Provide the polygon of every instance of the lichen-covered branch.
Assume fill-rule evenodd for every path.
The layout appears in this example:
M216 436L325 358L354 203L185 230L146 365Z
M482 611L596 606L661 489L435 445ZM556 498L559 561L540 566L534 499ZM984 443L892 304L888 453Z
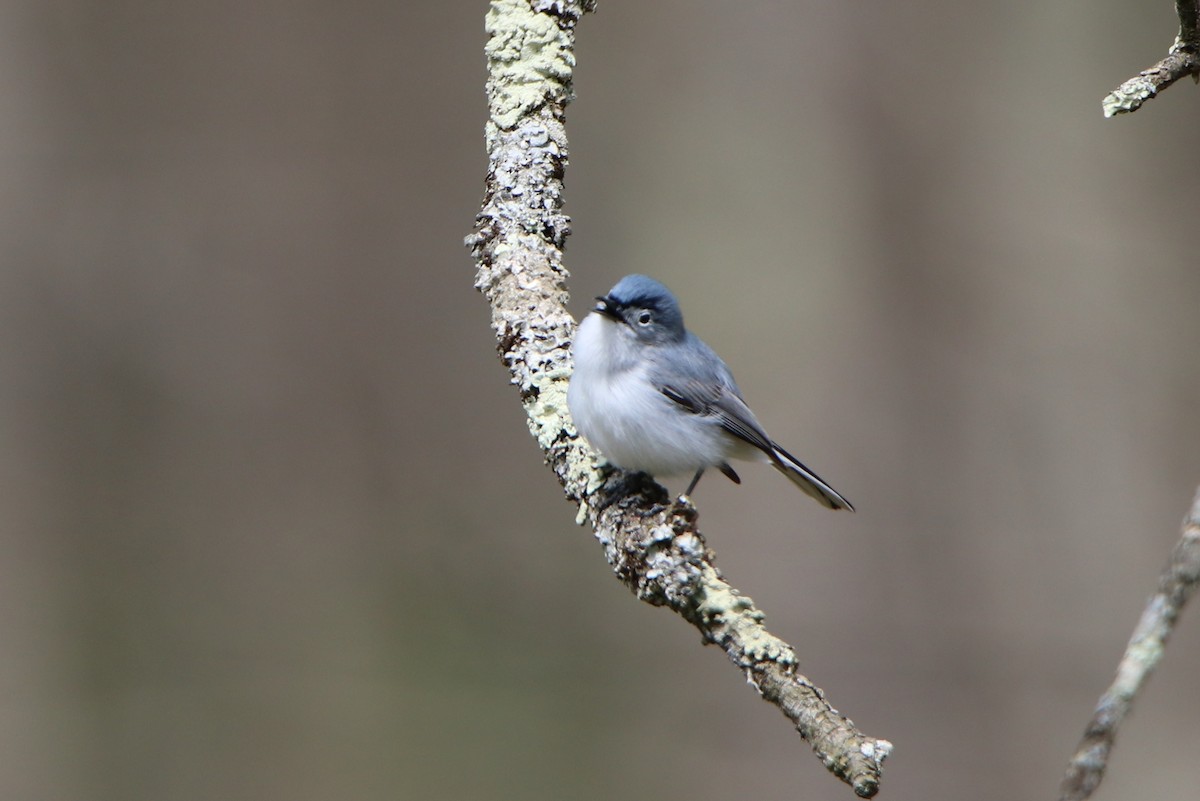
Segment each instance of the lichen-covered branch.
M1090 797L1102 780L1118 729L1140 690L1163 656L1167 641L1183 608L1200 583L1200 489L1198 489L1189 513L1184 521L1182 536L1160 577L1158 591L1150 599L1135 629L1118 667L1116 678L1101 698L1076 752L1070 762L1060 789L1060 801L1081 801Z
M1177 0L1176 8L1180 23L1180 30L1166 57L1137 76L1124 83L1103 99L1103 109L1106 117L1135 111L1165 88L1188 74L1200 83L1200 22L1196 0Z
M613 476L597 467L595 455L575 433L566 405L566 389L571 370L570 343L576 326L566 309L566 276L561 250L570 227L562 208L562 181L567 155L563 112L571 97L575 26L595 0L493 0L486 18L489 119L485 132L489 163L484 200L473 232L466 240L477 263L476 287L488 298L500 354L524 403L530 428L569 499L579 506L579 522L590 522L616 575L643 601L672 609L695 626L707 641L719 645L762 697L780 708L830 771L848 783L859 796L870 797L878 791L882 763L893 748L889 742L865 736L827 702L822 691L798 671L794 649L765 629L762 613L722 577L697 526L694 506L669 500L665 488L636 476Z
M669 607L697 627L707 641L719 645L764 699L778 706L830 771L850 785L858 796L870 798L878 791L883 760L891 753L892 743L865 735L828 703L822 691L798 670L798 660L791 646L768 631L763 623L764 616L751 599L727 583L713 564L713 555L696 527L696 510L689 504L669 501L665 489L649 481L632 494L627 494L597 510L604 503L603 492L591 492L583 499L605 553L616 574L645 602Z

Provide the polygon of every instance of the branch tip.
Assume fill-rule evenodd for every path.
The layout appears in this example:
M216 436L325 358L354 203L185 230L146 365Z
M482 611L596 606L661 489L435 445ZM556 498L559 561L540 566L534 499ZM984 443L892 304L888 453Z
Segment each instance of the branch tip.
M1106 118L1135 111L1149 100L1184 76L1190 75L1195 83L1200 83L1200 20L1196 0L1177 0L1176 9L1180 24L1179 32L1166 57L1134 78L1125 82L1103 99L1102 108Z

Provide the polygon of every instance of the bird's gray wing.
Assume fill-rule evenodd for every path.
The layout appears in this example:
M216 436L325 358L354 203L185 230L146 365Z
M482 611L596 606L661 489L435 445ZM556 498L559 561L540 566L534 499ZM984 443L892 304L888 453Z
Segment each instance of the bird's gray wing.
M769 458L772 465L806 493L828 508L855 510L850 503L827 483L797 459L770 440L742 399L727 387L693 380L661 386L661 393L691 413L712 416L729 433L763 451ZM735 473L730 479L740 484ZM729 465L725 464L721 468L725 474Z
M709 417L726 431L765 453L774 467L806 493L828 508L853 510L853 506L822 479L771 440L742 398L727 367L701 343L700 347L669 363L672 369L659 369L657 386L660 392L688 413Z
M732 374L725 363L706 343L688 332L684 342L652 353L656 368L651 373L656 377L659 390L686 411L711 418L731 434L763 451L774 460L772 444L766 433L742 398Z
M663 384L659 389L664 395L690 413L712 417L728 432L763 451L774 460L774 453L771 441L748 407L734 389L719 381L707 381L700 379L676 379Z
M687 347L675 349L655 359L656 385L659 391L686 412L707 417L732 435L765 453L774 467L806 493L828 508L853 510L853 506L822 479L771 440L744 401L728 368L712 350L701 341L689 335Z

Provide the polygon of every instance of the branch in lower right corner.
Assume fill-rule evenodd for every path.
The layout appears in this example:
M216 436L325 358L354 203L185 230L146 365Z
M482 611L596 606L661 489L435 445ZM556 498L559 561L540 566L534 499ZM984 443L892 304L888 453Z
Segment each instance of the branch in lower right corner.
M1168 639L1184 606L1200 584L1200 489L1198 489L1191 510L1184 522L1182 536L1160 577L1158 590L1146 606L1118 667L1116 679L1100 700L1083 738L1070 762L1060 788L1060 801L1083 801L1089 798L1102 781L1118 729L1140 690L1161 659Z

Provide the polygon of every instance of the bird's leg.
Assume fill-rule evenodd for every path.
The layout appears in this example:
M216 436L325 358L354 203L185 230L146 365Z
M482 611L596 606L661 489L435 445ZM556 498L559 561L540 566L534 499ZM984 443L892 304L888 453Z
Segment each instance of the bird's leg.
M700 468L696 473L687 488L683 494L683 497L690 497L695 487L698 483L706 468Z

